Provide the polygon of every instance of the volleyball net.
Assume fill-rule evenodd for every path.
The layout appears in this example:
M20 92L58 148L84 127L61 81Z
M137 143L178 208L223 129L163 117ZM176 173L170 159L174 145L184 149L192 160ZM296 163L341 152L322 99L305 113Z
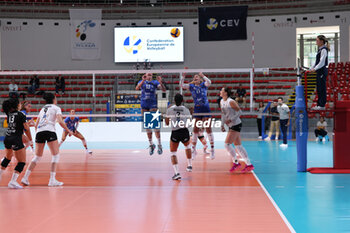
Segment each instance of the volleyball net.
M201 72L211 80L211 84L208 88L207 95L211 111L210 116L219 120L221 115L219 102L220 90L224 87L231 88L243 112L242 119L246 129L257 135L257 123L259 104L263 102L263 120L264 128L268 131L271 119L270 111L271 103L279 97L283 98L292 110L295 99L294 89L297 84L297 70L293 68L257 68L253 69L244 68L242 69L171 69L133 70L108 70L48 71L1 71L1 102L7 98L9 94L7 87L13 78L18 86L18 95L20 100L24 98L31 103L32 107L30 115L35 117L45 103L41 96L46 92L54 93L58 90L57 99L65 117L69 116L71 108L75 110L76 114L84 122L142 122L143 118L140 107L140 92L134 89L145 73L152 73L155 81L157 76L161 76L166 91L157 90L157 100L159 112L164 115L169 105L172 105L175 94L182 93L184 97L184 105L190 109L194 107L193 97L189 90L182 90L179 84L181 74L185 73L185 83L190 83L194 75ZM36 75L40 81L40 87L32 93L28 92L30 81ZM246 91L243 99L236 95L238 87ZM56 78L64 78L64 87L56 83ZM293 125L290 130L292 136ZM2 119L6 115L0 115Z

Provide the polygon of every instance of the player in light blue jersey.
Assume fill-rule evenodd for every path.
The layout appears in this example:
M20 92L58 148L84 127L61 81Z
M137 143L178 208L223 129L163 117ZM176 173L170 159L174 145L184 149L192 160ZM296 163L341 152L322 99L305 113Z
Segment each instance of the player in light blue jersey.
M75 111L73 108L70 112L71 117L67 117L64 121L68 129L73 132L73 136L74 136L81 140L86 150L86 154L92 154L92 151L88 150L87 144L85 139L83 135L77 130L79 123L79 117L75 117L72 115L75 115ZM65 130L64 129L62 136L61 143L60 141L59 146L65 141L68 134L69 133Z
M137 90L141 90L141 110L142 114L149 111L152 112L156 112L157 110L157 97L156 93L157 89L161 89L163 91L167 90L166 89L164 85L163 85L161 76L157 76L157 80L152 80L152 73L147 73L142 76L142 80L137 84L136 89ZM156 147L152 140L152 131L151 129L147 129L147 134L149 141L150 146L149 147L149 155L153 155L155 147ZM162 149L160 133L159 129L155 129L154 131L156 137L158 141L158 154L162 154L163 150Z
M211 121L210 114L204 116L203 113L210 113L209 102L207 96L207 89L211 84L211 80L206 77L201 71L199 74L195 74L191 83L185 85L184 80L186 75L187 74L183 73L180 78L180 86L184 89L189 89L192 95L194 102L194 114L198 113L202 115L193 116L197 121ZM211 146L210 158L213 159L215 158L214 145L214 138L212 130L209 123L209 127L205 127ZM197 153L196 150L196 146L199 132L199 128L198 128L196 123L193 130L192 145L192 156L195 157Z

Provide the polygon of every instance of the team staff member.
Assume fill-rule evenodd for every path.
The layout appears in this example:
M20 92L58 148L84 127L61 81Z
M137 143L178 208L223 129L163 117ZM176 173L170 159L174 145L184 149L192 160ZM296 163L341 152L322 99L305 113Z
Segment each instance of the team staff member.
M283 142L280 146L285 148L288 147L287 140L287 129L290 123L290 111L288 106L284 103L283 102L283 98L281 97L278 98L278 103L277 110L279 114L281 130L282 130Z

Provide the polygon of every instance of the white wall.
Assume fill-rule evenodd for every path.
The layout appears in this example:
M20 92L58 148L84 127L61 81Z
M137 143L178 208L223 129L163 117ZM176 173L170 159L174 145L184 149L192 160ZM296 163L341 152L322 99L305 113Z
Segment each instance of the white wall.
M256 67L294 67L296 63L296 27L340 26L340 55L342 61L349 61L349 28L350 12L337 12L302 15L279 16L250 17L247 22L248 34L248 41L198 42L198 25L193 24L196 19L128 20L107 20L102 28L102 50L101 59L97 61L72 61L70 55L70 33L68 20L41 20L19 19L1 19L1 53L2 69L11 70L50 70L95 69L120 69L131 68L131 64L114 64L113 59L113 29L117 22L124 26L130 26L133 21L138 26L146 26L146 22L151 22L153 26L158 26L165 22L169 25L176 25L178 21L183 23L185 30L185 63L162 64L164 68L182 68L186 66L193 68L243 68L251 66L251 32L255 31ZM7 21L12 21L11 25L7 25ZM38 26L38 22L43 22L42 26ZM22 22L28 22L28 25L23 25ZM261 22L254 22L257 18ZM55 22L60 24L54 27ZM325 18L320 20L320 15ZM335 15L341 16L337 19ZM273 23L271 19L277 20ZM302 19L307 16L307 20ZM291 21L286 20L291 17Z

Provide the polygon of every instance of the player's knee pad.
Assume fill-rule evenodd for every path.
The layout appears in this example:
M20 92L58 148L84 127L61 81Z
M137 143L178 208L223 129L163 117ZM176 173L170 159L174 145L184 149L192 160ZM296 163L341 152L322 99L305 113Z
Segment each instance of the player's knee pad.
M1 166L5 168L7 167L11 160L10 160L5 157L4 157L1 162Z
M37 163L41 160L41 156L34 155L33 160L32 158L32 162Z
M171 156L175 156L176 157L177 156L177 152L176 151L174 152L170 152L171 154Z
M191 144L189 143L186 147L185 145L185 149L191 149Z
M18 171L16 172L21 173L23 170L25 166L25 163L23 162L18 162L17 166L15 167L15 171Z
M52 158L51 162L54 163L58 163L60 158L60 156L58 153L57 155L53 155Z

